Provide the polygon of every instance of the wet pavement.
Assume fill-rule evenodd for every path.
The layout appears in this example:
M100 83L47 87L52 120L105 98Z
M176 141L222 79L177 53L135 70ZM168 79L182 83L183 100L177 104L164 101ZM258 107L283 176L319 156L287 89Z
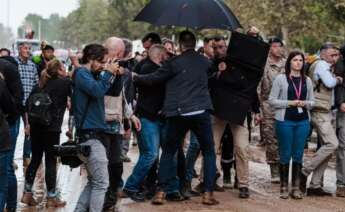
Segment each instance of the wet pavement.
M142 203L136 203L128 199L121 199L118 204L118 209L122 212L151 212L155 211L160 212L213 212L217 211L236 212L269 212L267 211L280 212L345 212L345 198L329 197L316 198L306 197L302 200L283 200L279 198L279 185L274 185L270 183L270 177L268 165L264 163L265 159L264 148L252 145L250 149L252 158L250 165L250 184L251 198L244 200L238 198L238 191L233 189L215 193L216 198L220 201L220 204L215 206L202 206L200 197L192 198L191 200L182 202L169 202L161 206L154 206L149 201ZM60 209L46 208L44 199L45 193L44 177L43 168L38 171L35 184L35 196L40 203L38 207L28 207L20 202L24 181L21 154L22 156L23 134L18 137L15 161L19 167L16 172L18 180L18 211L25 212L33 212L37 211L52 212L69 212L73 211L81 191L86 182L86 174L84 170L79 168L72 170L68 167L60 165L58 169L58 175L57 182L59 190L63 199L67 201L67 205ZM333 163L326 171L324 184L326 189L335 193L335 172ZM125 163L124 180L128 177L136 162L138 157L138 148L135 146L130 148L129 156L133 162ZM306 155L306 161L313 155L313 151L308 151ZM197 163L197 170L199 170L200 164L200 158ZM66 139L63 132L62 137L62 141ZM195 178L192 184L198 184Z

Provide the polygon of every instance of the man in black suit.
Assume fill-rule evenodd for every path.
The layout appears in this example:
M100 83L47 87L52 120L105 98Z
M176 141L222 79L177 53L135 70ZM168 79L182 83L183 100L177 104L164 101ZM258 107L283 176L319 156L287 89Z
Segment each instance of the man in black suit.
M163 204L167 185L177 176L177 168L174 162L174 156L187 132L190 130L195 133L199 142L204 158L205 176L204 174L205 190L202 202L203 204L212 205L218 204L213 195L216 170L214 145L210 114L209 111L213 109L208 89L208 74L210 67L209 60L195 51L196 41L194 34L188 31L184 31L180 33L179 41L182 54L165 63L162 67L152 74L140 75L133 74L133 81L151 85L157 83L166 82L165 98L162 112L167 119L168 128L167 129L167 140L162 149L163 149L159 170L159 179L160 191L157 192L152 202L154 204Z
M220 67L218 68L222 70L226 69L226 71L218 72L210 83L210 93L214 107L213 126L214 140L216 144L219 144L225 128L227 124L229 124L232 132L236 162L236 169L240 198L249 198L249 158L248 154L249 134L248 125L246 121L248 111L252 110L256 114L256 119L259 120L259 104L256 90L262 74L248 69L237 66L227 67L225 61L226 59L227 47L225 39L220 39L215 41L215 55L219 59L215 60L215 65Z

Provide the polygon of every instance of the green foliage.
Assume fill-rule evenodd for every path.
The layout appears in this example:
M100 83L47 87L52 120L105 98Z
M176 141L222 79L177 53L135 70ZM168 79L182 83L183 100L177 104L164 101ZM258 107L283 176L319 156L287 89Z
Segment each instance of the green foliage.
M319 48L320 44L326 41L333 41L339 43L344 42L344 32L345 28L342 23L345 18L345 0L331 0L327 1L321 0L253 0L249 1L233 0L226 0L226 2L234 11L238 15L241 22L244 26L255 25L267 36L279 36L283 38L290 48L301 48L308 52L314 52L314 50Z
M265 37L269 37L274 35L282 37L290 48L301 48L308 52L312 52L319 48L320 44L326 41L332 41L339 44L345 42L345 26L342 24L345 19L345 0L252 0L248 1L238 0L224 0L237 16L245 30L251 25L257 26ZM133 22L134 18L139 12L150 0L79 0L79 8L70 13L66 18L61 18L56 15L52 15L49 19L44 19L39 16L31 14L26 17L25 23L31 23L36 33L38 20L41 20L42 37L49 41L56 40L60 40L64 41L66 47L81 47L86 44L92 42L103 42L106 38L111 36L126 37L132 39L139 39L146 33L150 31L155 31L166 37L172 37L185 28L159 27L140 22ZM212 34L219 34L228 35L228 32L220 30L203 30L196 33L202 36Z

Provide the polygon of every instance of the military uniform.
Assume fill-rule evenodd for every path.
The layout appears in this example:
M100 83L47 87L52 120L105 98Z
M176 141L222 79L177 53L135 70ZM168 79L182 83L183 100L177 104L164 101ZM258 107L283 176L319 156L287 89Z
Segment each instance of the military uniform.
M274 127L274 111L270 105L269 106L268 100L272 85L275 78L278 75L285 72L285 64L286 60L283 58L277 62L274 61L269 57L266 64L263 77L258 88L258 94L261 106L263 121L260 127L260 132L262 140L266 147L266 157L267 163L271 164L275 164L279 163L279 157L277 140L275 136Z

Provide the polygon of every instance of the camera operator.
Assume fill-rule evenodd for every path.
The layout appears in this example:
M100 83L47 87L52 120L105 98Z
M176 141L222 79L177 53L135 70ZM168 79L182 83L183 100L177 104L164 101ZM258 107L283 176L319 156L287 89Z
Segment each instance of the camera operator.
M74 82L74 90L72 102L78 137L82 146L90 146L90 154L86 157L81 155L80 158L84 163L88 174L88 182L80 196L75 209L76 212L97 212L102 211L103 207L104 199L109 183L108 166L108 161L106 153L106 149L102 142L101 135L107 127L105 120L104 98L105 94L109 89L114 75L121 71L119 65L113 61L106 62L105 57L107 50L102 45L96 44L91 44L84 47L82 61L83 65L76 70Z

